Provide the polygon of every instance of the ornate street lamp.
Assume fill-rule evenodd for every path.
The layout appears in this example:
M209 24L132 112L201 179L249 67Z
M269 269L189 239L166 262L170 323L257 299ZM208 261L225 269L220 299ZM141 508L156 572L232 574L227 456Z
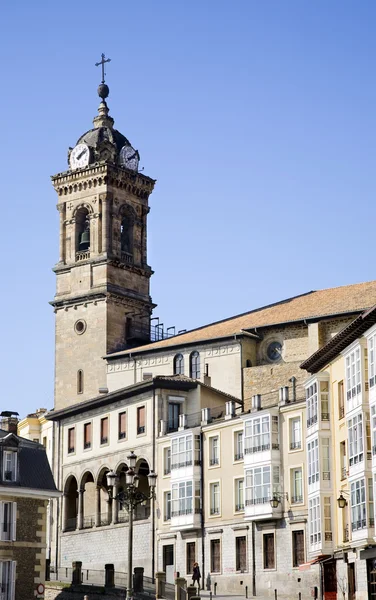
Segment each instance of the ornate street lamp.
M133 513L137 505L146 503L149 499L155 499L155 491L157 475L153 472L148 473L148 479L150 491L148 495L138 490L138 486L140 478L135 472L137 457L132 450L127 457L129 468L125 475L126 481L126 486L125 490L113 495L113 490L118 480L118 476L115 472L111 471L106 474L109 499L115 501L119 501L126 506L129 518L128 553L127 596L127 600L133 598L132 572L133 544Z
M344 509L347 505L348 504L347 500L344 496L343 494L348 495L348 493L344 491L341 491L339 496L337 499L338 506L340 509Z
M281 502L281 498L285 497L288 502L288 493L286 492L282 493L278 492L274 492L272 497L270 500L270 504L273 509L279 508L278 507Z

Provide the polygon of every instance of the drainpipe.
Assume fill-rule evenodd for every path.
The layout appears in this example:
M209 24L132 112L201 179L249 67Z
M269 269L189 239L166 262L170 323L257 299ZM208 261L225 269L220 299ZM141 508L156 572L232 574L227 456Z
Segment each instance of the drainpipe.
M204 464L203 441L203 433L201 429L200 436L200 450L201 454L200 481L201 508L201 535L202 557L202 589L204 589L205 575L205 530L204 523L205 525L204 510Z
M255 550L255 529L256 525L255 521L252 521L252 535L251 537L252 541L251 546L252 544L252 595L256 597L256 571Z
M153 497L152 502L152 580L154 583L155 571L155 511L155 500ZM156 446L156 441L155 434L156 436L156 431L155 412L156 414L155 405L155 388L153 388L153 406L152 410L153 426L153 435L152 458L152 469L155 474L155 468Z
M56 538L55 542L56 546L56 561L55 568L57 571L59 564L59 533L60 511L60 504L63 500L61 498L57 499L56 518L56 523L55 532ZM57 458L57 488L61 490L60 458L61 456L61 423L59 420L58 423Z

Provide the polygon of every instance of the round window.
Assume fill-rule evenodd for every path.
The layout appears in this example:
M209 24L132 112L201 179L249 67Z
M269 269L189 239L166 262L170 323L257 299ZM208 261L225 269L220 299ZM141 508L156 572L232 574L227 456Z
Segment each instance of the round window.
M282 355L282 344L278 341L273 341L268 345L267 350L267 356L270 361L277 361L281 359Z
M74 328L75 332L79 335L83 334L85 332L86 328L86 322L83 320L79 320L75 323Z

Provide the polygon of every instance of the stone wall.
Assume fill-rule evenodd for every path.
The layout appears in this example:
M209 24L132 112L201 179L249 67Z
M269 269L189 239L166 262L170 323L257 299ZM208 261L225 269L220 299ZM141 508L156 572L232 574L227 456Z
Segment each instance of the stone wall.
M121 572L126 572L128 549L128 527L123 524L119 524L90 530L83 530L63 534L60 539L60 567L71 567L73 561L82 561L82 569L103 570L106 563L114 564L115 570ZM145 576L151 576L152 546L151 523L146 521L141 523L134 522L133 564L145 568Z
M11 560L16 561L16 577L15 596L17 600L27 600L33 598L37 583L44 583L45 577L46 545L46 507L47 501L33 499L7 496L0 500L17 502L17 512L16 541L10 542L0 542L0 560Z
M290 399L292 399L292 385L289 380L294 376L296 379L296 393L297 399L305 398L304 383L308 377L308 373L300 368L301 360L296 362L262 365L244 369L243 373L244 395L244 409L247 410L251 408L251 397L256 394L262 394L262 407L277 405L279 398L279 388L283 386L289 386Z

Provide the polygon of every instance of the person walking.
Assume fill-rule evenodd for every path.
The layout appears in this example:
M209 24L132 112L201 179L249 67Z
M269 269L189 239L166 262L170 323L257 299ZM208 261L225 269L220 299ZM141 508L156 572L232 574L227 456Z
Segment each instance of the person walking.
M199 566L197 562L195 562L193 566L193 572L192 576L193 584L194 586L196 581L197 583L198 589L200 589L200 580L201 576Z

